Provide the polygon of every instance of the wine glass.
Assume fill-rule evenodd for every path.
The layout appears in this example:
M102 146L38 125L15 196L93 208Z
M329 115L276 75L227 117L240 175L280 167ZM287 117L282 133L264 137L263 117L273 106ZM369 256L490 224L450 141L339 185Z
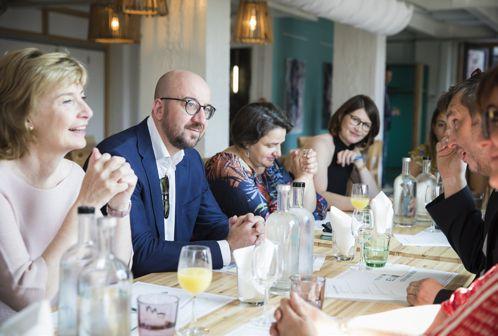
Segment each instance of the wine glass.
M353 215L354 216L360 211L367 207L369 203L368 190L368 185L360 183L355 183L352 185L351 198L351 203L354 208L355 208Z
M189 293L193 295L192 304L192 319L190 324L181 331L181 335L206 335L208 331L204 328L196 327L195 303L196 295L205 291L211 283L212 277L212 259L210 250L208 247L196 245L190 245L182 247L179 260L177 276L180 286Z
M260 318L256 320L256 324L263 327L271 327L272 319L268 313L269 289L280 277L283 271L283 255L281 255L281 251L278 244L275 244L266 238L259 244L254 247L252 261L252 277L256 287L264 290L263 314Z
M352 218L351 230L354 237L355 237L356 243L360 250L360 259L357 265L350 266L353 269L362 270L367 269L365 265L363 249L366 238L371 235L374 227L374 218L373 213L370 208L366 207L358 213L356 217ZM355 221L359 222L355 225Z

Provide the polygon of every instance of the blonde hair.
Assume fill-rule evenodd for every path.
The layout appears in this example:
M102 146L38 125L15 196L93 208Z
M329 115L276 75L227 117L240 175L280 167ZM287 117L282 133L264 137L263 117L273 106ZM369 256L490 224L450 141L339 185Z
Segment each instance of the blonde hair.
M0 58L0 160L11 160L20 158L27 152L29 143L35 140L35 135L28 125L28 120L39 98L53 89L71 85L76 83L85 86L87 78L87 72L83 65L66 53L58 52L45 53L35 48L27 48L7 53Z

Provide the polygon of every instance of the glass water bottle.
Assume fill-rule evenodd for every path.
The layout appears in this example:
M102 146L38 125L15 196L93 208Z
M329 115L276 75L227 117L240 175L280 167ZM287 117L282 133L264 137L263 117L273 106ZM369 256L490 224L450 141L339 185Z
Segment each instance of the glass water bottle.
M60 282L58 306L58 335L65 336L78 334L78 277L82 269L92 260L97 256L97 248L94 242L96 229L95 216L95 207L80 206L77 210L78 214L78 242L67 250L63 255L60 262Z
M293 204L289 210L293 214L298 218L299 224L299 241L298 264L299 275L310 276L313 272L313 245L314 241L313 236L313 232L315 223L313 214L304 207L304 198L305 182L293 182L292 186L293 198Z
M130 306L132 275L127 266L112 253L113 245L113 239L115 235L116 219L111 217L103 217L98 219L98 256L80 272L78 290L80 303L79 335L97 335L118 336L130 334Z
M277 190L278 194L277 199L277 211L273 212L268 218L266 222L266 238L279 246L279 254L283 264L282 274L270 290L280 294L289 292L290 288L290 276L299 272L299 233L300 229L298 220L289 210L289 201L290 185L278 185Z
M417 200L416 221L419 222L430 223L432 220L428 213L426 209L426 204L430 202L433 198L432 196L435 190L437 182L435 176L431 174L431 162L430 158L424 157L423 162L423 168L422 173L419 174L416 179L417 183Z
M412 226L415 224L416 208L416 201L417 183L414 177L410 175L409 168L411 159L407 157L402 159L402 173L394 180L394 222L402 226Z

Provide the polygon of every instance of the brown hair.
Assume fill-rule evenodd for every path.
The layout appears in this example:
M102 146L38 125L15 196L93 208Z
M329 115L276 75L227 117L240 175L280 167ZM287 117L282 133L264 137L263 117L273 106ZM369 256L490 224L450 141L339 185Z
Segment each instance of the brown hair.
M87 74L86 70L82 64L65 53L56 52L45 53L35 48L27 48L8 53L0 58L0 160L9 160L18 159L27 153L29 143L35 140L36 131L28 128L28 120L36 105L39 98L54 88L78 83L82 85L86 84Z
M258 102L256 103L251 103L244 106L236 113L231 123L230 130L231 138L234 144L241 148L245 148L249 145L255 144L270 131L278 127L284 128L288 133L293 127L284 114L280 109L271 103L267 102Z
M479 107L480 107L479 111L483 111L489 106L485 106L486 101L488 100L493 90L498 87L498 66L490 69L484 73L479 84L477 91L477 102Z
M357 144L361 147L366 148L372 144L376 135L378 134L380 122L378 109L372 99L364 95L356 95L348 100L341 106L337 110L329 119L328 129L331 135L338 136L341 128L343 118L347 115L359 109L365 109L366 113L371 121L372 124L369 133Z

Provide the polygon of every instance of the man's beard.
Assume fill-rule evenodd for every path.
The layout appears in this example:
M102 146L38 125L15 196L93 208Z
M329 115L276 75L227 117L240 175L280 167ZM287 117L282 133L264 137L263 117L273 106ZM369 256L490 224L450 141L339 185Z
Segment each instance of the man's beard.
M179 149L191 148L195 147L202 137L204 133L203 134L204 126L198 123L194 123L187 125L182 129L180 130L169 127L169 125L165 123L162 123L163 130L167 137L170 144ZM196 128L200 129L199 136L188 136L186 128Z

